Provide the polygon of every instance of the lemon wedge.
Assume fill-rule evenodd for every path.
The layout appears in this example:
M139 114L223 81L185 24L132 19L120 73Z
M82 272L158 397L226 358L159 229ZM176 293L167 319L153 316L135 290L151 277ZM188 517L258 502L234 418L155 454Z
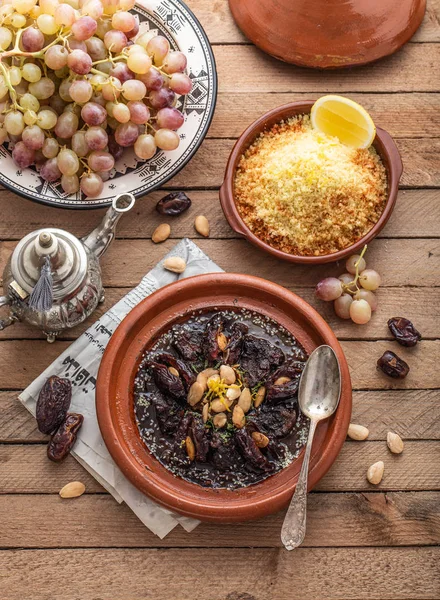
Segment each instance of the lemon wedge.
M347 98L336 95L326 95L316 101L311 110L311 122L313 127L323 133L328 135L337 137L341 143L354 148L368 148L372 143L376 134L376 129L373 120L365 109L355 102Z

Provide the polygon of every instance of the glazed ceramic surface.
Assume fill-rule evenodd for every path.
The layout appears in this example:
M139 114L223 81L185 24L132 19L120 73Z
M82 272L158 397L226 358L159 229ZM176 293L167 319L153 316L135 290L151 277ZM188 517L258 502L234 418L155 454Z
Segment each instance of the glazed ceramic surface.
M269 316L283 326L298 339L308 353L321 344L329 344L334 350L340 363L342 378L342 393L339 408L331 418L319 425L313 446L308 487L313 488L330 467L344 443L351 415L351 385L347 363L339 343L328 325L312 307L299 297L280 286L252 276L222 273L214 273L181 280L159 290L147 298L131 311L114 333L104 354L97 380L96 406L99 425L105 442L114 460L126 476L137 488L163 505L182 514L204 520L223 522L236 522L261 517L279 510L289 502L299 475L302 455L282 471L255 485L235 490L205 488L176 477L153 457L141 440L134 413L133 384L143 354L167 328L195 310L246 308Z
M155 31L166 37L174 50L178 49L186 54L188 61L187 72L193 83L192 91L185 97L178 99L177 107L185 116L185 122L179 130L180 144L178 150L166 152L159 150L151 160L143 161L137 158L132 149L126 149L122 157L117 161L110 180L104 183L104 190L98 198L86 199L79 193L67 196L59 183L49 183L42 180L34 168L19 169L12 159L9 147L0 146L0 157L1 163L0 182L16 193L29 199L51 205L68 208L95 208L109 205L116 194L131 193L138 197L142 196L161 186L180 171L196 152L205 137L214 113L217 91L217 77L214 59L208 39L197 19L181 0L138 0L134 10L140 21L140 32Z
M394 208L397 198L399 181L403 171L403 164L398 150L391 136L379 127L373 144L381 158L386 168L388 184L388 199L382 215L378 221L368 233L354 244L342 250L332 254L319 256L305 256L289 254L274 248L253 234L242 219L236 206L234 198L234 184L236 168L243 153L254 141L258 135L283 120L299 114L309 114L315 101L302 101L288 104L274 109L265 114L249 126L239 138L232 151L227 164L224 181L220 190L220 199L222 208L229 223L233 230L253 244L278 258L296 263L319 264L337 261L350 255L361 249L379 233L387 222Z
M395 52L412 37L422 21L426 7L426 0L229 0L231 11L238 25L249 39L266 52L282 60L302 66L318 68L334 68L366 64Z

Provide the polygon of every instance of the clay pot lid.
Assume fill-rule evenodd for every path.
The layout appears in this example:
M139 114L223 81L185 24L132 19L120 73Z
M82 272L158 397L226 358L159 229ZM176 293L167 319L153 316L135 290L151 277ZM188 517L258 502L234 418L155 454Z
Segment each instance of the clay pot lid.
M415 33L422 21L426 7L426 0L229 0L230 7L236 23L247 37L257 46L269 54L286 62L308 67L328 69L366 64L393 53L405 44Z

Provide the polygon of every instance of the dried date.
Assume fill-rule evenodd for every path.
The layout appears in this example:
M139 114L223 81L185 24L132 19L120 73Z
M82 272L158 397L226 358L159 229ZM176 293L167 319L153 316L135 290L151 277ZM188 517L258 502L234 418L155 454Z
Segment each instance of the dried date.
M402 317L396 317L389 319L388 324L390 331L400 345L407 347L412 347L416 345L418 341L420 341L422 337L420 333L414 326L410 320Z
M189 197L183 192L174 192L167 195L157 202L156 209L160 214L164 215L173 216L177 216L181 214L188 209L191 205L191 201Z
M69 413L64 421L52 437L47 448L47 455L49 459L55 462L62 462L70 452L77 438L77 434L83 423L84 419L83 415L76 413Z
M71 384L70 380L52 376L46 381L41 390L38 399L36 407L36 417L39 430L45 434L52 434L61 424L65 420L71 401Z
M410 368L408 364L391 351L385 351L383 355L378 359L377 364L380 369L387 375L393 378L403 379L408 375Z

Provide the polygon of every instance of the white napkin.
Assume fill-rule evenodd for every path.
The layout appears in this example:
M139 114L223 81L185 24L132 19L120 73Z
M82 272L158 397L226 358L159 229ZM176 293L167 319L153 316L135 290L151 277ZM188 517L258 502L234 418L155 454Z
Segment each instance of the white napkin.
M187 267L184 273L180 275L165 270L162 266L162 261L143 278L138 286L132 290L97 321L61 354L19 397L24 406L35 416L36 403L40 391L47 378L53 375L70 379L72 386L72 400L70 411L84 414L84 421L72 454L78 461L119 503L125 502L145 525L162 539L179 523L188 533L198 525L199 521L176 514L160 506L136 489L124 476L111 457L105 445L98 426L95 407L95 387L98 370L106 346L111 336L124 317L143 299L158 289L178 279L204 273L223 271L212 261L189 239L182 239L167 256L180 256L186 261Z

